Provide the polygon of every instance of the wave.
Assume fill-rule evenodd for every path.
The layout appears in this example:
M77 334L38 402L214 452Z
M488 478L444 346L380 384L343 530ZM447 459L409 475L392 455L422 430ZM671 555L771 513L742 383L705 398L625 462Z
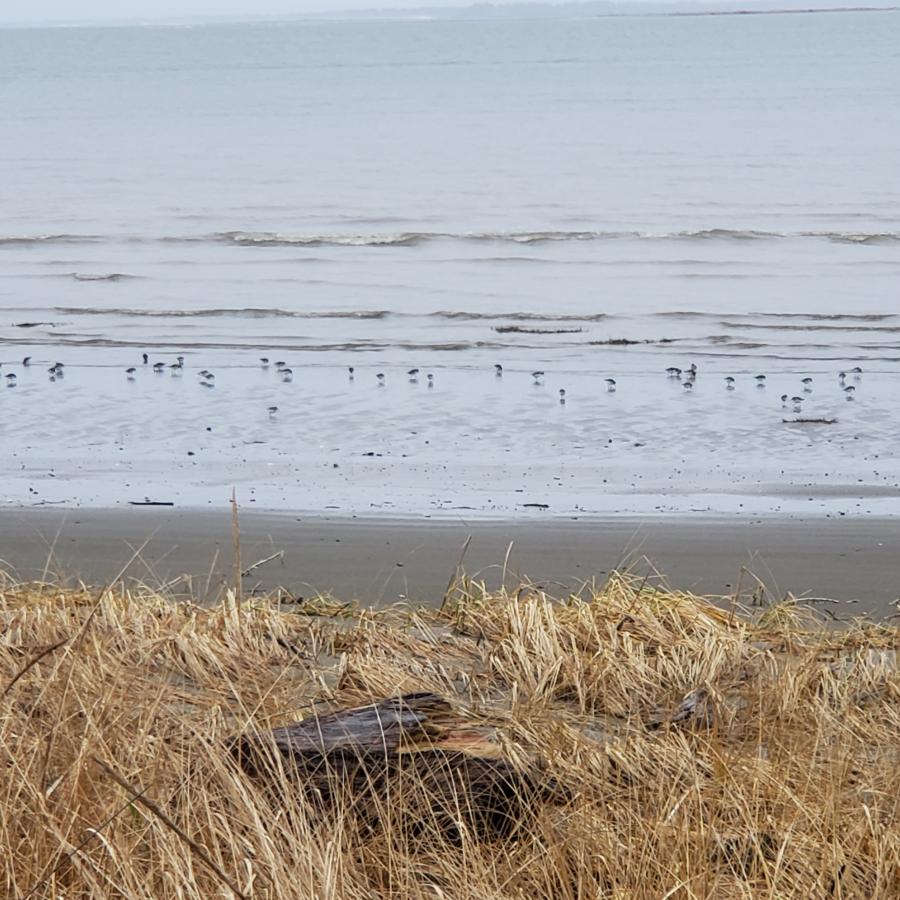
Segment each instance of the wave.
M722 320L720 324L726 328L788 332L826 332L831 331L844 333L849 332L863 332L896 333L900 332L900 325L868 324L859 324L855 322L845 322L841 324L825 324L821 321L814 321L800 324L772 323L757 323Z
M441 310L425 314L427 317L469 321L488 320L556 322L600 322L613 317L606 313L580 314L543 313L531 312L481 312L446 310Z
M71 276L74 280L84 282L115 282L124 280L137 279L141 277L124 273L119 273L93 274L73 272Z
M314 311L294 311L277 308L212 308L187 310L177 309L150 310L140 309L89 307L54 307L53 311L59 314L77 316L107 316L131 318L191 318L228 317L261 319L270 318L323 319L356 319L375 320L384 319L392 314L386 310Z
M111 239L98 235L82 234L84 235L60 233L61 234L17 235L0 235L0 246L5 245L65 244L79 244L104 242Z
M627 231L560 230L492 232L431 232L409 231L390 234L310 235L292 235L274 232L250 232L240 231L222 232L189 240L208 240L249 246L410 246L439 241L457 241L477 243L509 243L525 245L558 242L612 241L633 239L652 241L750 241L792 239L819 239L843 243L862 244L900 242L900 232L861 232L819 231L785 232L748 229L711 228L665 232Z
M270 231L226 231L195 235L143 236L139 235L111 236L67 234L20 235L0 236L0 244L74 244L125 241L131 243L221 243L252 247L309 247L324 246L347 247L412 247L432 242L499 243L526 245L563 242L640 241L741 241L819 240L858 245L900 243L900 231L870 232L820 231L781 231L750 229L707 228L670 231L598 230L473 231L469 232L418 231L359 234L293 234Z
M261 319L270 318L380 320L391 317L402 318L415 318L422 317L469 321L599 322L613 317L605 313L585 314L536 313L519 311L509 312L485 312L442 310L418 314L399 312L381 309L367 310L331 310L317 311L246 307L240 308L164 309L158 310L110 307L58 307L51 308L54 314L72 316L107 316L129 318L206 318L228 317Z
M791 326L754 324L754 320L781 319L806 321L810 323L825 322L880 322L898 319L898 314L884 313L800 313L778 312L751 312L727 314L732 327L748 327L787 328ZM680 310L660 311L649 315L660 318L689 319L720 319L723 313L715 312ZM810 325L798 327L814 327Z

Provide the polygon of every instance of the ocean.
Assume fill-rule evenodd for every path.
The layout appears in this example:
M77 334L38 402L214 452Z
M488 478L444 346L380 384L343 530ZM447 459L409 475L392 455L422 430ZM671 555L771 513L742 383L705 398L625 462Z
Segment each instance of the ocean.
M781 15L637 16L575 20L300 22L192 26L0 30L0 373L3 378L0 504L116 506L149 500L201 507L224 503L234 487L241 501L269 509L410 515L577 517L643 513L882 515L900 511L900 59L900 13L863 11ZM664 370L694 364L698 374L691 391Z

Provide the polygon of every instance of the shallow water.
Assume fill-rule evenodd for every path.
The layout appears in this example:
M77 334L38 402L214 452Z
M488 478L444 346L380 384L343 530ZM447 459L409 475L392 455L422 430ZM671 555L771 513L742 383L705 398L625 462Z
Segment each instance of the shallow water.
M0 234L0 372L18 374L16 387L2 390L3 502L111 505L149 497L191 506L222 502L232 487L259 507L409 514L570 515L674 511L888 514L900 511L896 454L900 376L900 106L900 14L885 12L770 17L630 18L575 22L444 22L0 31L0 116L14 124L0 144L4 182ZM691 396L663 370L692 362L701 372ZM141 352L168 363L184 354L184 373L156 375L140 364ZM841 392L836 373L857 365L865 370L852 403ZM805 396L800 417L837 419L830 425L784 423L798 416L780 394ZM260 356L284 360L295 370L292 384L259 366ZM50 383L46 368L65 361L65 378ZM216 372L214 389L198 384L203 368ZM547 372L537 388L529 372Z

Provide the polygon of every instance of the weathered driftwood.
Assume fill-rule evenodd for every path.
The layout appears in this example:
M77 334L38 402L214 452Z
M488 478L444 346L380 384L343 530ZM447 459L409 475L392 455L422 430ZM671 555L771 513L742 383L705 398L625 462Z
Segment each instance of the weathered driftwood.
M460 840L464 829L473 837L492 838L514 835L524 820L534 816L539 801L559 798L559 788L546 782L535 767L525 772L501 757L497 747L476 729L466 728L446 701L432 693L417 693L384 700L365 706L313 717L269 732L242 735L230 741L230 748L242 769L255 779L275 783L282 771L310 804L322 811L333 809L352 810L366 828L400 827L407 836L438 834L449 840Z

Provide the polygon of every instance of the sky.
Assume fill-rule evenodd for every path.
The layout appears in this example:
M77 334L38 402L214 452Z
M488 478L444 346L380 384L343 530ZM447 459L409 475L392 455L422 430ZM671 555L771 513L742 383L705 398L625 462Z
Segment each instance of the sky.
M471 5L472 0L0 0L0 23L39 22L71 22L134 19L165 19L169 18L285 15L367 9L377 7L409 10L418 7L457 7ZM507 4L517 0L490 0L496 4Z

